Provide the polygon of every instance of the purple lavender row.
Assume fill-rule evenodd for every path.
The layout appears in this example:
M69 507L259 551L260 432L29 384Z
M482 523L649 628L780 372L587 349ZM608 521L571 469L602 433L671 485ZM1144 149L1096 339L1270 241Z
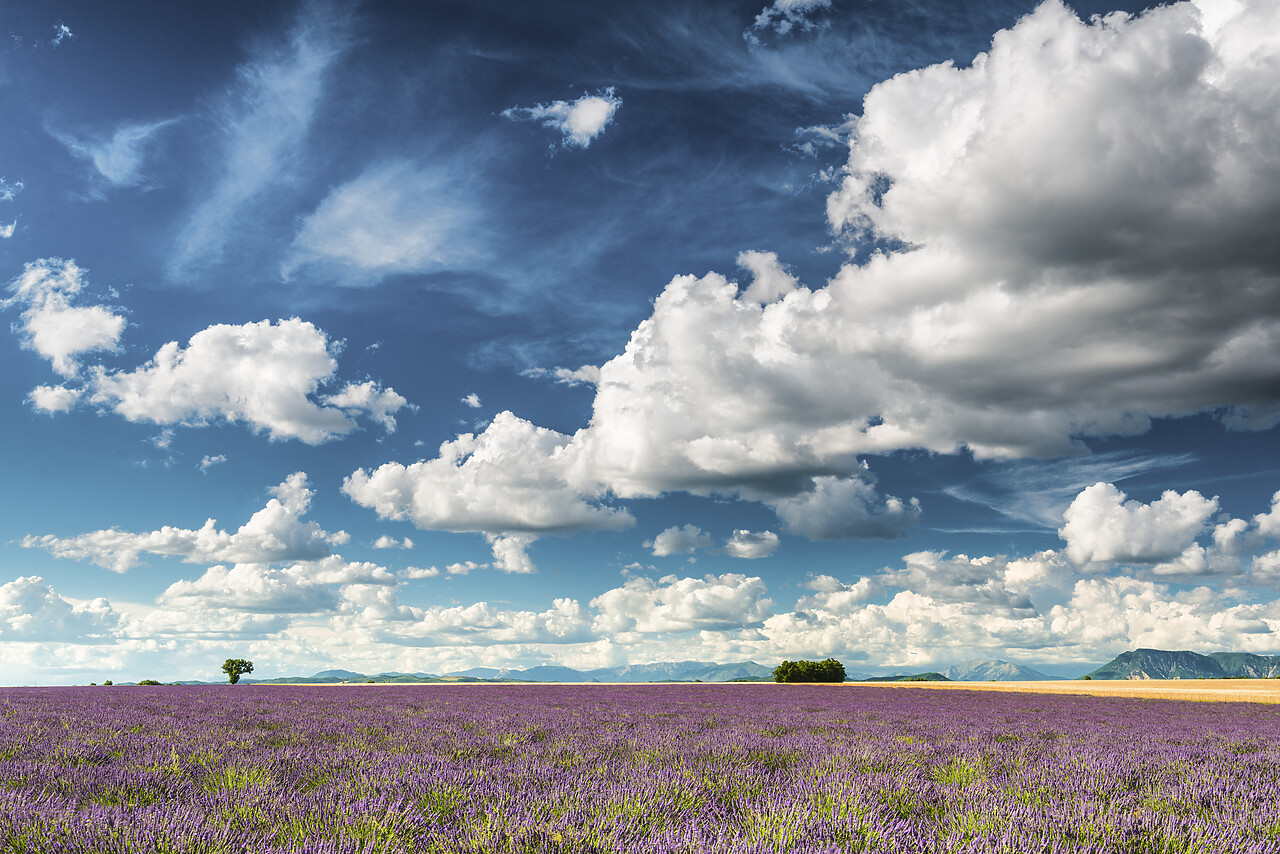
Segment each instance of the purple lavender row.
M836 686L547 686L207 687L0 689L0 852L325 852L691 852L1280 852L1280 709L1263 705Z

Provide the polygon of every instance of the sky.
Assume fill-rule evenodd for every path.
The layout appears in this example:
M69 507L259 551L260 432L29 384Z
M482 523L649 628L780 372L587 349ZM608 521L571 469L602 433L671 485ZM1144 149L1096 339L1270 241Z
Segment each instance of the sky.
M219 678L224 658L251 658L260 678L342 668L373 674L559 664L584 669L629 663L840 658L851 673L919 672L994 657L1073 677L1134 647L1280 653L1280 75L1280 3L1213 0L1154 5L854 0L546 2L110 4L0 0L0 483L0 681L13 685Z

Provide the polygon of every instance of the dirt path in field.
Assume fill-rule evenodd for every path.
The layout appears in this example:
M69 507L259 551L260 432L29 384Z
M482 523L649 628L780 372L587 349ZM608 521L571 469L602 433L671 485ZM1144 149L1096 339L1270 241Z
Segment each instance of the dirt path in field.
M1267 703L1280 703L1280 679L1241 679L1215 680L1132 680L1128 681L1076 680L1061 682L949 682L845 683L851 687L873 684L877 687L890 687L907 689L1004 691L1055 694L1086 694L1096 696L1129 697L1207 701L1237 701Z

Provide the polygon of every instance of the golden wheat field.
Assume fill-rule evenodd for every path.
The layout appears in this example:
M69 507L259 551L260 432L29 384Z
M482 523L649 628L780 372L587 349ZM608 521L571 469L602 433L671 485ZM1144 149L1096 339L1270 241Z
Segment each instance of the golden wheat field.
M1267 703L1280 703L1280 679L1243 679L1215 680L1168 680L1086 681L1074 680L1063 682L923 682L875 683L879 686L901 688L943 690L974 690L1061 694L1086 694L1096 696L1129 697L1205 701L1237 701Z

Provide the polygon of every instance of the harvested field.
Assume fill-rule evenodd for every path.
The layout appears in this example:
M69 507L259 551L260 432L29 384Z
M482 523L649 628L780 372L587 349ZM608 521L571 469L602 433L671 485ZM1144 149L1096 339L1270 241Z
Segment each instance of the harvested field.
M1051 682L925 682L875 683L879 687L943 690L967 690L1082 695L1155 699L1280 703L1280 679L1246 679L1214 680L1146 680L1106 681L1102 680Z

